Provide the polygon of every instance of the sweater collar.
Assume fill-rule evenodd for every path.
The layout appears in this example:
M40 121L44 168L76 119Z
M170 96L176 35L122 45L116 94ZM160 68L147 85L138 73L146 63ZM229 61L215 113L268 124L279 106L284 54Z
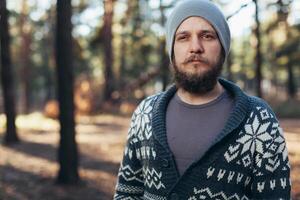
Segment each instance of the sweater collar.
M215 142L215 144L235 129L241 124L248 112L250 103L249 98L238 86L233 83L222 78L217 79L221 85L233 96L234 100L234 107L232 112L229 117L225 126L222 131L219 135ZM167 141L166 126L166 113L167 107L169 102L176 92L177 90L176 86L172 85L169 89L161 94L158 98L155 104L153 111L152 126L153 134L159 143L163 146L170 152L171 152L168 145Z

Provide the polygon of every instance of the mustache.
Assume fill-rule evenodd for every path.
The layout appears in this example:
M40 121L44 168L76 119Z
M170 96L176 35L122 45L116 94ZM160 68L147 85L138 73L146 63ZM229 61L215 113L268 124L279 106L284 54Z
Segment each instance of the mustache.
M183 64L187 64L194 61L198 61L206 64L209 65L209 61L205 58L200 55L196 54L193 55L189 57L184 60Z

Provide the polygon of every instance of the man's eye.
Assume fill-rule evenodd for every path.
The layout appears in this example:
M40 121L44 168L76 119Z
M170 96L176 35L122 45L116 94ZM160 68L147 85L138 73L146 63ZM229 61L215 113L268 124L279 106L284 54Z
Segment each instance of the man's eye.
M181 41L186 40L188 38L185 36L180 36L176 38L178 39L176 40Z
M207 40L211 40L215 39L215 36L211 34L204 34L202 37Z

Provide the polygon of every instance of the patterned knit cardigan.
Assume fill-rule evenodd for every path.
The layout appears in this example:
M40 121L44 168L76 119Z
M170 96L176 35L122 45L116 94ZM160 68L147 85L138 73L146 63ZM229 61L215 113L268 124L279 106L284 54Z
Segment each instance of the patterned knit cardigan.
M176 91L175 85L165 92L149 97L142 101L133 114L123 158L119 171L114 200L132 200L138 199L155 200L193 200L208 199L231 200L266 199L290 199L291 184L290 179L290 168L287 150L282 130L274 114L268 105L261 99L247 95L236 85L223 79L218 80L233 97L235 101L233 110L224 128L206 153L191 164L181 177L178 172L175 161L167 142L165 118L167 105Z

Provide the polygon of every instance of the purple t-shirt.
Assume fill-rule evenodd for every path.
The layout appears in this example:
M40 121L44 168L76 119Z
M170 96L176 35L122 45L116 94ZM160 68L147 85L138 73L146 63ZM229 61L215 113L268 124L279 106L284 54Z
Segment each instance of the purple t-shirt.
M186 103L181 100L177 93L174 96L170 101L167 108L166 121L167 137L169 146L175 158L180 175L182 175L187 168L191 164L196 160L200 159L210 147L216 138L221 132L233 108L234 103L234 99L230 96L228 92L224 91L220 96L210 102L199 105L191 105Z

